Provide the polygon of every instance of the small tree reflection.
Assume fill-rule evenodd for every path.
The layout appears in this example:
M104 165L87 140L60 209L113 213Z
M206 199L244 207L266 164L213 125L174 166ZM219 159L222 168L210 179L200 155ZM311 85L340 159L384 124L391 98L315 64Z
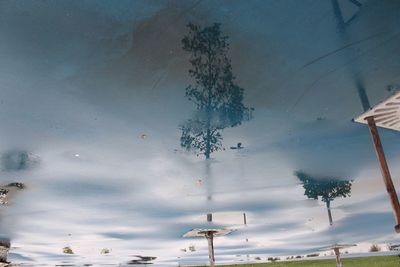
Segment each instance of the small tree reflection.
M326 205L328 212L329 222L331 226L333 223L331 212L330 205L333 200L338 197L349 197L351 192L352 181L348 180L343 180L335 178L328 178L330 179L323 178L319 178L313 177L301 171L298 171L294 173L302 183L305 190L304 195L311 199L319 199L319 196Z

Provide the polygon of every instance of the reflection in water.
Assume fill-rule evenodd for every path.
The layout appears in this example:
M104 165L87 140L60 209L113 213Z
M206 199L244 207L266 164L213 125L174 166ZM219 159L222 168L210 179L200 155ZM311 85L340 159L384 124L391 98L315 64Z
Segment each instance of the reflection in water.
M390 199L396 219L396 224L395 228L396 232L400 232L400 209L396 191L394 187L381 143L378 131L376 127L374 117L367 118L368 124L378 157L378 161L380 162L384 181L386 186L386 190L389 194ZM349 70L352 74L357 92L360 99L363 110L365 112L371 109L370 103L366 89L365 81L367 77L363 77L359 72L360 66L357 64L352 64ZM338 27L340 31L338 35L343 43L348 42L350 36L346 30L349 23L355 18L356 14L347 22L345 23L337 0L332 0L333 6ZM391 41L393 37L392 37L378 44L375 48L383 45ZM359 8L363 5L355 0L351 0L351 3L355 5ZM398 36L397 32L394 36Z
M211 26L203 28L197 25L191 23L188 25L189 33L182 39L183 49L191 54L190 63L192 67L189 71L189 75L195 80L194 84L190 85L186 88L186 97L196 105L196 111L191 119L187 120L181 127L182 132L181 139L181 146L189 150L194 150L199 154L204 154L207 160L210 158L211 153L223 149L221 130L230 127L234 127L239 125L244 121L251 119L252 115L252 108L246 107L243 103L243 93L244 89L235 84L235 77L233 76L231 62L227 55L229 50L228 37L222 34L219 23Z
M328 178L330 179L323 178L319 178L313 177L301 171L298 171L294 173L302 183L305 190L305 194L308 198L317 200L320 196L322 201L326 204L329 220L330 225L333 224L330 205L331 201L338 197L349 197L351 192L352 181L345 180L341 180L336 178Z
M14 183L10 183L4 186L1 186L0 184L0 204L7 204L9 199L10 199L16 190L20 190L25 188L25 185L21 183L17 182L12 182Z
M7 258L10 247L10 241L7 239L2 239L4 240L0 240L0 263L7 263Z
M348 27L351 22L355 19L360 11L362 4L357 0L348 0L348 1L351 7L352 4L352 9L351 15L346 18L344 16L342 11L343 7L341 7L338 0L331 0L331 1L333 8L339 31L344 31L346 27Z
M136 265L143 264L147 265L148 264L152 264L152 260L153 261L158 258L157 257L151 256L146 256L134 255L135 259L130 260L127 264L130 265Z
M0 205L7 205L11 197L13 196L15 191L20 190L25 188L25 184L18 182L13 182L3 186L0 185ZM7 237L5 240L0 238L0 263L8 263L7 260L8 253L10 248L10 241Z
M310 1L311 5L288 1L207 1L119 1L115 4L108 1L42 2L28 1L19 4L2 0L0 36L5 40L0 47L0 115L3 127L0 131L2 186L14 181L26 182L32 189L18 195L18 201L1 206L1 234L11 239L14 248L7 258L14 263L54 265L64 262L75 265L126 263L138 255L157 255L156 263L204 265L206 253L204 240L186 241L180 237L183 229L210 228L211 224L201 221L207 212L215 223L241 226L237 234L218 240L218 262L225 263L258 256L262 258L313 253L315 249L333 242L395 242L387 196L383 194L369 137L363 126L352 124L349 120L362 111L356 90L365 90L373 104L384 98L386 85L399 83L399 1L359 0L361 9L350 0L336 0L346 29L339 31L331 1ZM218 29L229 36L229 48L224 50L233 64L226 73L222 67L218 77L238 76L231 85L222 77L212 89L214 106L207 105L208 91L204 79L187 72L189 68L209 76L204 64L196 68L197 58L207 59L207 50L182 49L183 36L198 36L205 40ZM324 210L309 206L319 202L307 200L293 172L300 169L317 178L325 174L357 180L352 186L352 199L336 199L334 205L335 227L328 227ZM382 130L389 163L398 161L398 134ZM258 115L243 127L230 128L242 119L247 121L252 110L242 107L255 107ZM186 157L184 153L170 153L181 140L184 147L199 155ZM40 156L41 168L30 168L31 151ZM190 30L185 25L189 21L211 25ZM190 251L188 241L196 247L196 253L180 253L180 247ZM73 249L74 255L64 254L62 249L66 245ZM2 191L9 198L13 191L22 191L15 187ZM399 166L393 165L393 177L398 176ZM215 20L223 24L207 31ZM110 248L111 253L100 253L100 248ZM230 66L224 58L219 55L220 63ZM244 223L243 211L247 216L247 228ZM17 147L21 153L10 154ZM235 84L247 89L243 93ZM186 97L183 91L190 84ZM73 237L65 240L69 232Z
M73 250L68 246L63 248L63 253L68 254L74 254Z
M338 29L340 30L338 35L342 43L347 44L350 38L346 33L346 29L352 21L358 14L362 5L357 0L353 0L349 1L354 5L357 6L357 10L355 14L347 21L345 21L339 4L337 0L332 0L332 4ZM365 86L363 81L365 77L360 77L356 64L352 65L349 70L353 75L354 82L364 111L368 110L371 106L367 95Z
M196 105L196 111L193 116L180 126L182 133L180 140L181 146L187 149L196 151L197 155L203 154L207 160L206 167L207 200L212 200L212 184L210 164L208 160L213 152L223 149L221 131L228 127L234 127L239 125L243 122L251 119L253 109L246 107L243 103L243 93L244 89L235 84L235 77L233 76L231 62L227 55L229 48L228 37L223 35L220 28L220 24L214 24L211 26L203 27L190 23L188 25L189 31L182 41L184 50L190 53L190 59L191 69L189 69L189 75L193 78L195 82L187 87L185 96ZM207 222L212 222L212 213L207 213ZM237 149L241 148L241 143L239 143Z
M12 171L27 170L32 168L38 165L40 161L38 157L37 156L32 154L25 150L11 150L4 153L3 154L1 158L2 168L2 170L7 171Z
M212 162L211 161L207 159L205 162L205 175L206 189L207 199L208 201L212 201L213 189L214 178L212 174L211 167ZM207 222L212 222L212 213L207 213L206 220L207 218Z
M356 85L358 94L364 111L366 111L371 108L370 102L366 92L365 87L360 79L357 76Z

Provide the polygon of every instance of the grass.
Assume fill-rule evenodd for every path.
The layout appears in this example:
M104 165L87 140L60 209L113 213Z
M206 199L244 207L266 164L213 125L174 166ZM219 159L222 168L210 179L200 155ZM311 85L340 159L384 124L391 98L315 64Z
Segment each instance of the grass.
M396 256L377 256L373 257L349 258L342 259L343 267L391 267L400 266L400 257ZM279 262L271 263L249 264L228 265L223 267L286 267L335 267L336 263L334 259L327 260L311 260L293 261Z

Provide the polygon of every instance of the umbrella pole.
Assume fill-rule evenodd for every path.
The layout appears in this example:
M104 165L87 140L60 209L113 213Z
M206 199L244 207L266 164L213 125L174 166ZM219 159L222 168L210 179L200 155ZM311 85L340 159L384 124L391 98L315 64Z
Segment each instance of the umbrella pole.
M334 248L334 250L336 258L336 266L338 267L342 267L340 255L340 251L339 248Z
M374 117L372 116L366 118L373 142L378 160L380 163L381 171L386 188L389 195L390 200L394 214L396 222L395 231L400 234L400 206L396 191L392 180L385 156L377 128L375 122Z
M208 243L208 248L210 263L210 267L214 267L215 265L214 249L213 242L213 232L209 231L211 232L207 232L206 236Z

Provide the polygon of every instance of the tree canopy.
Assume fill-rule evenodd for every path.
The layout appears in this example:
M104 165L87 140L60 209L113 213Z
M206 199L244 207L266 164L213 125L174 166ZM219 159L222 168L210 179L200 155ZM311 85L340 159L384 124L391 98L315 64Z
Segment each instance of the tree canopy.
M294 173L302 183L305 190L305 195L309 198L313 199L317 199L320 197L323 202L329 202L333 200L338 197L349 197L351 192L352 180L346 180L335 178L319 178L313 177L301 171L298 171Z
M183 49L190 53L190 64L189 75L195 82L186 88L185 96L196 105L196 111L192 118L188 120L179 127L182 131L181 140L181 146L189 150L193 149L209 158L212 152L222 149L222 136L220 131L227 127L234 127L251 118L253 109L246 107L243 103L243 95L244 89L237 85L232 70L231 62L228 56L229 46L228 37L223 35L220 28L220 24L216 23L208 27L202 27L189 22L188 27L189 31L182 40Z

